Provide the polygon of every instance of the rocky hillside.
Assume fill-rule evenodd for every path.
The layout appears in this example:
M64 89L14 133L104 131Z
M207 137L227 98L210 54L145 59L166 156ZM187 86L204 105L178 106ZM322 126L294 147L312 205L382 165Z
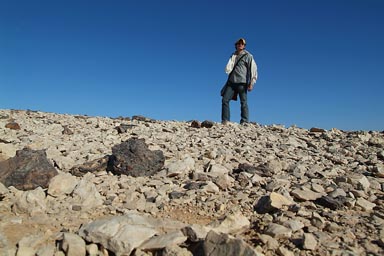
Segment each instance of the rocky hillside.
M335 129L328 131L316 128L309 130L293 127L230 124L225 126L207 121L202 123L192 122L158 121L139 116L128 118L109 118L15 110L0 110L0 255L211 255L384 255L384 132L361 131L347 132Z

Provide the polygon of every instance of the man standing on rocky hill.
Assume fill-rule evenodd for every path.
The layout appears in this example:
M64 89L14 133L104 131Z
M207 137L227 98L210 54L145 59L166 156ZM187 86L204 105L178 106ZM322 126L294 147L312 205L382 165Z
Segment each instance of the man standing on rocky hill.
M222 90L221 94L222 98L222 124L227 124L230 120L230 111L229 104L230 100L234 97L234 95L238 94L240 98L241 110L241 117L240 124L244 124L249 122L249 114L247 100L247 91L251 91L257 79L257 66L253 58L252 54L245 50L246 42L244 38L240 38L235 44L236 51L232 54L226 66L225 71L228 75L228 79L226 84Z

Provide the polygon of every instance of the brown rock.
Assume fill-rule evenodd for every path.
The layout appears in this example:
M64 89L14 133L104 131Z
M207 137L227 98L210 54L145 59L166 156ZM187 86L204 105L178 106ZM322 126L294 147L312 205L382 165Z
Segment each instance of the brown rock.
M9 123L8 123L4 126L7 128L15 130L19 130L21 129L19 124L15 122L11 122Z
M33 150L26 148L16 151L16 156L0 163L0 180L6 187L13 186L20 190L30 190L34 189L38 187L47 188L51 178L58 174L56 170L48 160L46 154L45 150Z
M316 133L320 133L325 132L325 130L321 128L318 128L314 127L310 129L310 132Z
M107 170L108 160L109 162L109 156L106 156L101 158L93 160L77 166L75 166L72 168L71 168L70 172L72 175L80 177L84 175L89 172L96 173L96 172L105 171Z
M199 121L195 120L194 119L191 123L191 127L196 128L201 128L201 123Z

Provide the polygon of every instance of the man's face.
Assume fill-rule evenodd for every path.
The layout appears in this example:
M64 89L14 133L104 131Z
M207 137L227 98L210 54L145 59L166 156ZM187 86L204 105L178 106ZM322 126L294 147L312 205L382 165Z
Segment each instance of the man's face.
M244 50L245 46L243 42L237 42L235 46L236 46L236 50L239 51L240 51Z

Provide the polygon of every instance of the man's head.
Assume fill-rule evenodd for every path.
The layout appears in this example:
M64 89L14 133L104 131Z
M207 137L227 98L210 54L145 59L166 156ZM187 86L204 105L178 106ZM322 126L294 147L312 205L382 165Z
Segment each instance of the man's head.
M246 44L246 42L244 38L239 38L241 39L238 39L235 43L236 50L241 51L245 48Z

